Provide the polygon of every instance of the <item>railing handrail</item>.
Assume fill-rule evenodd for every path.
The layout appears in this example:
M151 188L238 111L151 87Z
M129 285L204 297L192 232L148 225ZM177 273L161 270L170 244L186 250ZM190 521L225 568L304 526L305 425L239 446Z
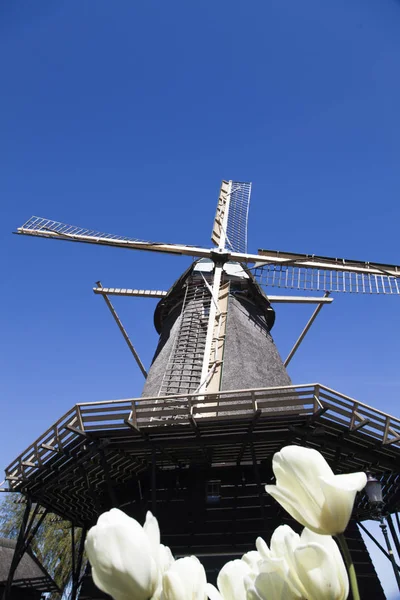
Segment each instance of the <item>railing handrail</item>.
M362 407L366 408L371 411L385 417L389 417L389 418L399 422L400 424L400 418L391 415L373 407L353 398L326 386L319 384L321 388L327 391L353 403L358 405L358 407Z
M111 404L122 402L156 401L177 399L184 398L192 398L199 397L204 398L211 397L215 397L223 395L241 394L254 392L286 390L313 387L322 384L314 383L310 383L308 384L303 384L287 386L264 387L260 388L252 388L229 390L223 390L207 394L206 392L198 393L191 393L161 396L146 396L134 397L112 400L95 401L84 403L77 403L76 406L83 407L92 405Z

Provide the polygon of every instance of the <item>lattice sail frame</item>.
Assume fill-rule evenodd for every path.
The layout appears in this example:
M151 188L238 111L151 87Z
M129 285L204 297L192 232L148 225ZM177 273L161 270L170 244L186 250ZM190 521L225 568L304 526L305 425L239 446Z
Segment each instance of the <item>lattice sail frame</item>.
M396 295L400 294L398 278L390 276L349 272L321 270L317 269L297 267L287 267L279 265L267 265L255 269L255 275L256 279L259 284L265 287L274 287L298 290L313 291L323 291L353 293L376 294L392 294Z
M276 252L276 258L287 257L282 264L271 263L255 266L254 275L258 283L265 287L275 287L298 290L313 291L327 291L332 292L395 295L400 295L400 268L396 266L321 257L302 255L292 255ZM264 252L269 255L272 251L259 250L261 256ZM301 265L302 262L307 264Z
M219 246L223 235L225 242L226 248L233 252L237 252L243 254L247 254L247 241L248 217L252 184L249 182L225 181L224 179L221 186L211 239L215 245ZM225 212L228 211L227 219Z
M248 182L238 182L232 181L227 228L226 234L227 236L227 245L231 251L243 253L247 253L247 243L248 217L252 184Z
M56 233L62 238L77 238L77 241L81 241L80 238L92 238L102 240L126 241L152 243L144 240L102 232L95 230L87 229L72 225L64 224L64 223L36 216L32 216L18 229L18 233L20 232L26 234L46 236L46 232L50 238Z

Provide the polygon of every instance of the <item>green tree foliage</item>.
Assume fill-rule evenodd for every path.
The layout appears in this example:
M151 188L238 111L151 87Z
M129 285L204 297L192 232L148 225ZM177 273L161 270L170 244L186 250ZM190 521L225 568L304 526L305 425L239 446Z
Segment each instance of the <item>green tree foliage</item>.
M70 587L72 579L72 559L71 542L72 538L71 523L53 514L47 514L32 541L31 549L62 591ZM26 504L22 496L18 494L4 494L2 501L0 498L0 536L17 539ZM75 554L77 557L82 532L80 528L75 528ZM60 598L55 593L48 597L52 600ZM86 561L84 560L82 566L82 574Z

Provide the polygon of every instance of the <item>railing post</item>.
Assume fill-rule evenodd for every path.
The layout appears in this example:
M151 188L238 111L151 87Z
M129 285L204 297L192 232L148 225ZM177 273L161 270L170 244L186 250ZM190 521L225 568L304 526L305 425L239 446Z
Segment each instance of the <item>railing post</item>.
M384 433L383 440L383 444L386 444L388 439L389 430L390 426L390 417L388 416L386 416Z
M354 403L352 409L352 413L350 422L350 426L349 428L351 432L354 428L356 416L358 407L358 403Z
M313 396L314 400L313 413L316 413L322 406L320 400L320 385L318 384L317 383L314 387L314 392Z
M131 421L135 428L136 427L137 429L137 416L135 400L132 400L131 407L131 412L128 418L129 421Z
M255 393L252 389L251 394L252 405L254 413L256 413L258 409L258 406L257 401L255 395Z

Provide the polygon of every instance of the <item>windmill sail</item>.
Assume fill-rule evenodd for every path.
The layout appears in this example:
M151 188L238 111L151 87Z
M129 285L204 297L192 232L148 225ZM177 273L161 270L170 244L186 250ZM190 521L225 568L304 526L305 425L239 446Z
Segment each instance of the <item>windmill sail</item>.
M247 253L247 238L248 216L251 192L251 183L247 182L223 181L221 187L211 239L215 245L220 246L222 237L226 243L222 245L233 252L243 253Z
M375 294L400 294L400 266L314 256L284 253L273 251L259 250L263 260L267 257L271 260L266 264L257 264L254 270L254 274L258 283L266 287L278 287L299 290Z
M160 252L202 257L208 257L211 252L207 249L199 248L181 244L167 244L159 242L144 241L134 238L117 235L84 228L77 226L67 224L41 217L32 216L25 224L18 228L16 233L20 234L66 241L71 241L118 247L124 248Z

